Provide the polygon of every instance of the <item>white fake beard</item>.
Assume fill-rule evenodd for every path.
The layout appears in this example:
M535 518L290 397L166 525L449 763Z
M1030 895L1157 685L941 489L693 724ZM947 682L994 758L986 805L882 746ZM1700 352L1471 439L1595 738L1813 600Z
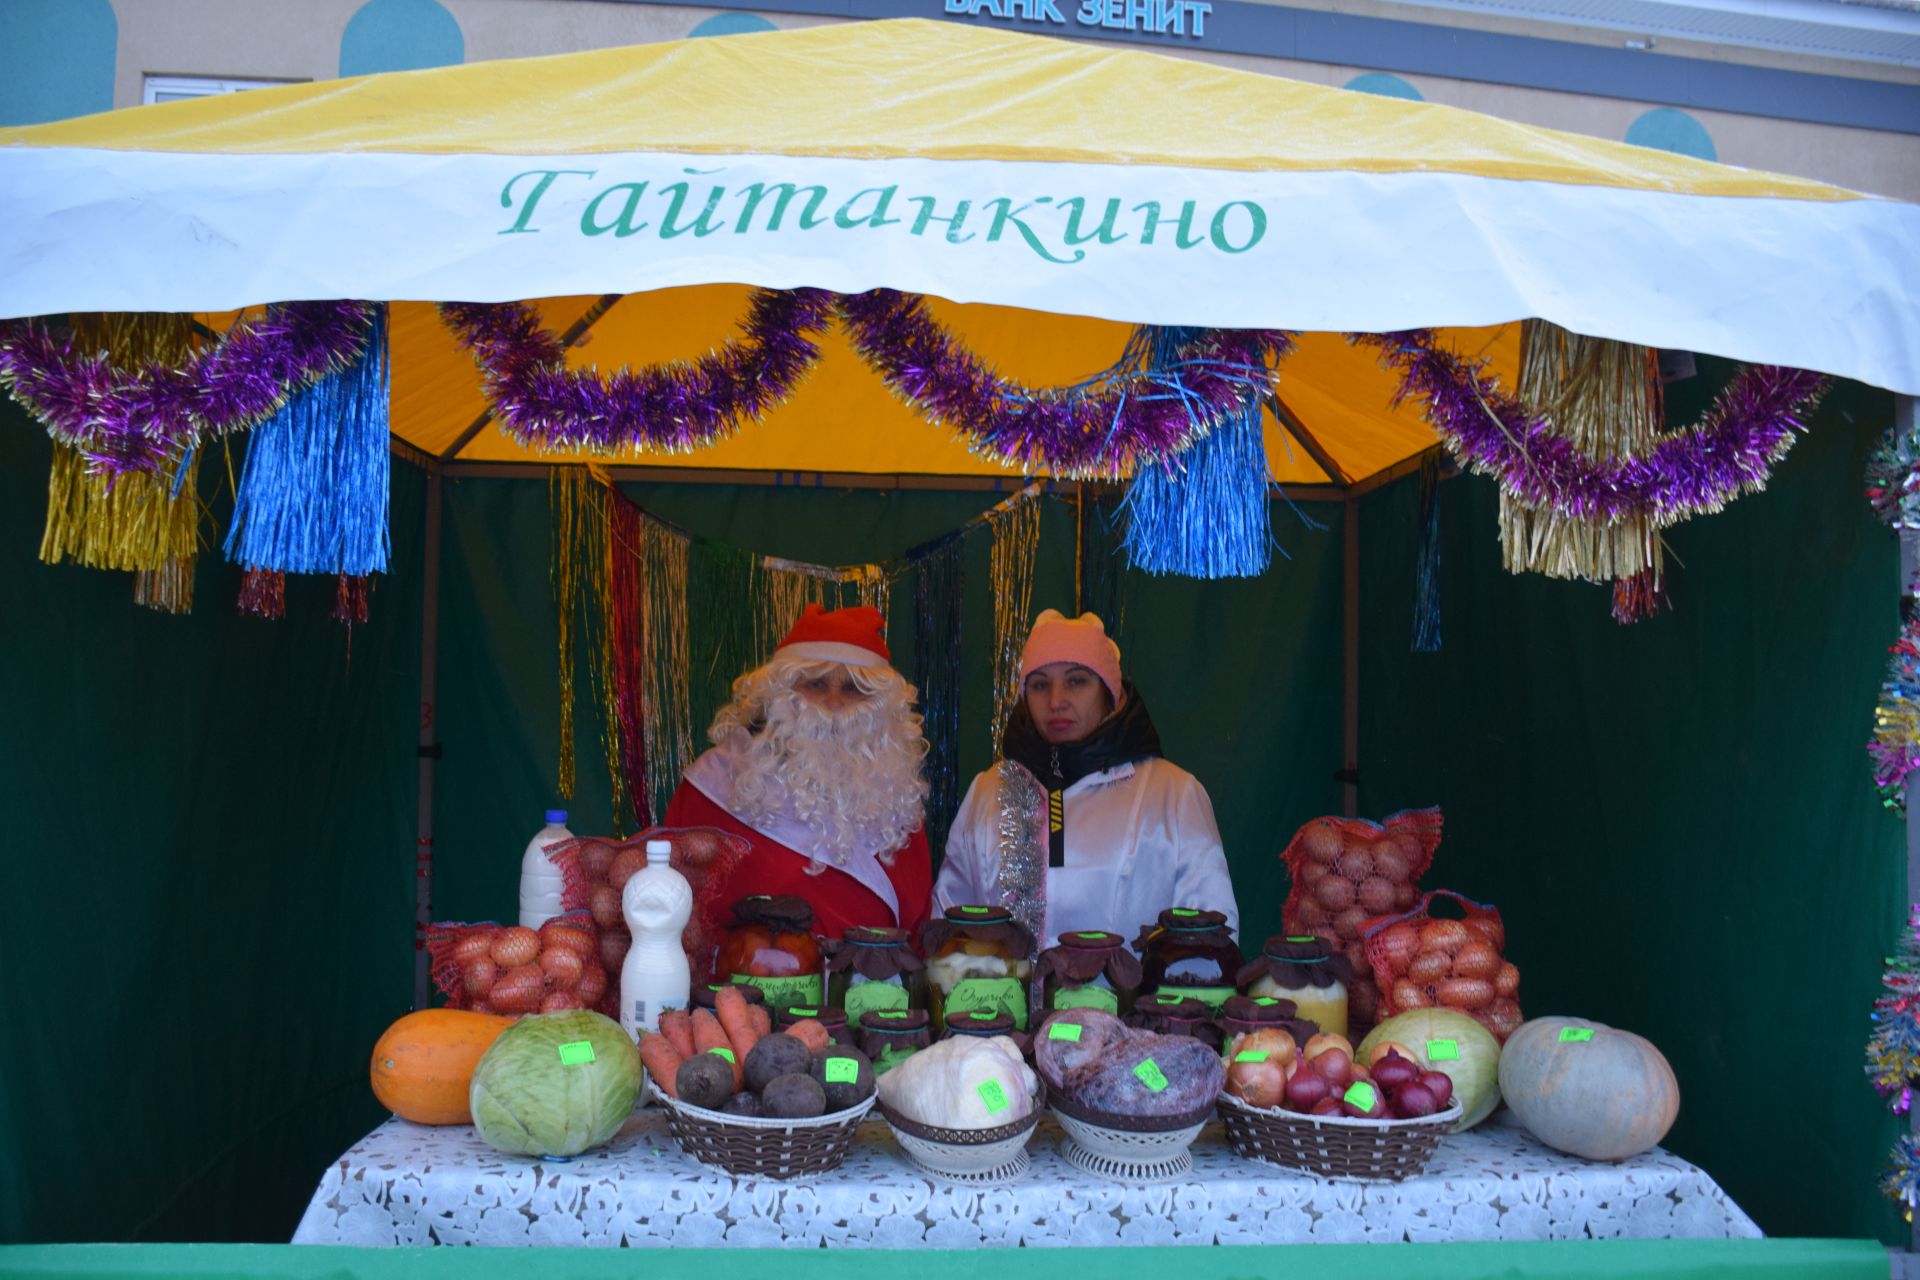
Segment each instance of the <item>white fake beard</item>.
M872 852L884 866L891 866L895 852L923 822L928 787L919 767L927 749L906 683L889 670L881 680L863 671L861 684L874 686L866 697L833 713L816 704L782 680L766 679L767 689L736 691L736 701L717 719L713 736L717 742L738 745L733 788L738 815L752 825L787 816L803 824L818 842L815 853L844 868L855 853ZM759 715L746 718L739 694L761 693ZM807 872L818 875L824 868L816 862ZM759 732L748 731L748 723L761 721Z

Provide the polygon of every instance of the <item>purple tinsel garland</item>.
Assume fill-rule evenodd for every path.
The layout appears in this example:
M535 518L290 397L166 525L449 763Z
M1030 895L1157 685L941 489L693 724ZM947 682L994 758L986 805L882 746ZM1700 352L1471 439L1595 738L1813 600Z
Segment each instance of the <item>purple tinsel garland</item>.
M262 319L241 319L225 337L182 367L151 365L135 371L117 368L102 354L78 354L32 319L0 323L0 379L54 437L81 450L93 470L114 476L131 471L156 472L202 438L250 428L276 411L291 394L359 358L375 305L359 301L292 303L270 307Z
M1201 330L1173 370L1104 376L1073 388L1034 390L1006 381L965 349L933 318L921 297L881 289L841 298L840 309L856 351L894 390L934 421L962 434L972 449L1028 471L1075 477L1123 476L1141 462L1167 458L1245 407L1245 399L1267 381L1269 362L1288 352L1292 342L1283 332L1259 330Z
M1631 512L1647 512L1660 527L1718 509L1741 493L1762 489L1772 465L1785 455L1830 382L1826 375L1762 364L1743 367L1695 427L1665 436L1650 455L1625 461L1592 458L1482 375L1483 364L1440 349L1430 331L1357 336L1383 350L1384 362L1402 376L1395 402L1412 396L1426 401L1428 419L1465 466L1496 479L1505 491L1525 502L1573 518L1608 521Z
M614 452L639 447L684 450L707 444L768 411L788 397L817 360L820 350L810 338L831 324L835 295L820 289L754 292L743 338L693 362L677 362L636 370L624 367L603 379L596 371L568 369L562 339L543 325L536 310L527 304L441 304L440 312L462 346L470 350L481 368L493 409L503 428L523 443L546 449Z

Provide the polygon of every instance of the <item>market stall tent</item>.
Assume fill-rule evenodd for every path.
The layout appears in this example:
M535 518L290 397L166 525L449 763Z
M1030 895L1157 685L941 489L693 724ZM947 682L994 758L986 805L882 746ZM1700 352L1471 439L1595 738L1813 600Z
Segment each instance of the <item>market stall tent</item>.
M1442 655L1406 655L1411 495L1395 486L1321 515L1328 530L1281 533L1294 558L1251 583L1135 582L1125 641L1171 744L1215 795L1243 898L1276 909L1284 881L1271 855L1300 820L1338 807L1343 666L1359 672L1364 811L1439 801L1454 818L1445 879L1504 899L1531 991L1652 1036L1693 1081L1676 1135L1774 1230L1866 1235L1888 1229L1862 1188L1891 1133L1857 1075L1857 1024L1899 903L1898 832L1877 810L1856 754L1892 612L1892 548L1858 500L1858 460L1900 393L1920 391L1916 210L1812 183L1208 66L909 21L824 28L294 86L0 133L0 316L103 310L222 311L285 299L363 297L394 301L395 431L406 459L394 467L395 562L347 656L315 593L295 587L286 624L128 614L124 582L34 564L47 446L7 410L4 701L32 731L5 740L21 849L83 853L23 859L24 903L86 903L87 945L37 911L7 955L21 1018L78 1004L67 1057L7 1050L8 1166L43 1173L0 1210L7 1238L274 1235L286 1196L367 1125L364 1051L410 994L392 955L412 927L415 741L439 751L436 902L449 915L499 915L527 817L546 805L556 742L544 485L463 475L464 465L556 462L485 424L477 377L426 303L533 297L558 328L604 294L623 294L574 357L604 367L689 355L729 332L748 285L924 290L979 352L1033 382L1076 379L1109 362L1130 322L1287 326L1311 331L1279 387L1301 430L1269 435L1277 479L1356 492L1434 443L1340 331L1435 325L1510 371L1517 318L1736 359L1796 363L1848 377L1768 495L1676 535L1692 594L1672 619L1618 631L1590 590L1499 573L1485 485L1445 507L1448 631ZM835 352L789 405L705 453L623 458L654 468L993 475L996 469L891 402L875 378ZM979 510L977 495L819 493L647 483L630 493L705 536L829 563L897 553ZM818 226L744 219L748 189L822 186ZM1048 509L1036 602L1070 592L1062 511ZM430 600L442 619L437 688L421 685L419 619ZM1822 962L1764 942L1782 921L1820 941ZM1819 1080L1783 1109L1755 1079ZM1347 599L1360 643L1344 654L1331 621ZM650 183L621 237L622 183ZM969 721L969 767L984 764L988 727ZM231 598L231 574L207 564L208 598ZM717 187L725 222L694 227ZM1774 1045L1784 1005L1803 1038ZM115 1168L115 1151L179 1153Z

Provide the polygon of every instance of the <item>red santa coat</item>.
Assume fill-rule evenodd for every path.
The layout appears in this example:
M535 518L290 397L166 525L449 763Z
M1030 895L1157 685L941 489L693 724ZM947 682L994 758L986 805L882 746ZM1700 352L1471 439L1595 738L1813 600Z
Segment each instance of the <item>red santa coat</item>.
M725 875L699 885L695 905L715 937L732 921L732 903L751 894L796 895L813 905L817 933L837 939L851 926L899 927L915 932L930 912L932 881L931 857L924 831L916 830L893 854L891 867L868 857L853 873L829 864L817 875L807 873L814 860L796 846L805 836L791 824L767 823L787 840L744 823L722 802L730 796L722 752L710 751L697 760L671 798L663 824L671 827L708 825L746 839L752 850Z

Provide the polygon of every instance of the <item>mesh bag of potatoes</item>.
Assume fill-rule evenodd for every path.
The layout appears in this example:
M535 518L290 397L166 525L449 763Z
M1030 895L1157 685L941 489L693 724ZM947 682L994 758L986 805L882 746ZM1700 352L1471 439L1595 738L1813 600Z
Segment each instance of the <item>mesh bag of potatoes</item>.
M1442 836L1443 818L1438 807L1398 812L1378 822L1360 818L1320 817L1303 824L1281 855L1291 875L1291 887L1282 912L1287 933L1316 935L1330 939L1360 977L1349 991L1351 1016L1363 1025L1377 1019L1380 993L1368 976L1371 970L1364 943L1365 927L1379 918L1407 911L1419 901L1418 879L1429 869Z

